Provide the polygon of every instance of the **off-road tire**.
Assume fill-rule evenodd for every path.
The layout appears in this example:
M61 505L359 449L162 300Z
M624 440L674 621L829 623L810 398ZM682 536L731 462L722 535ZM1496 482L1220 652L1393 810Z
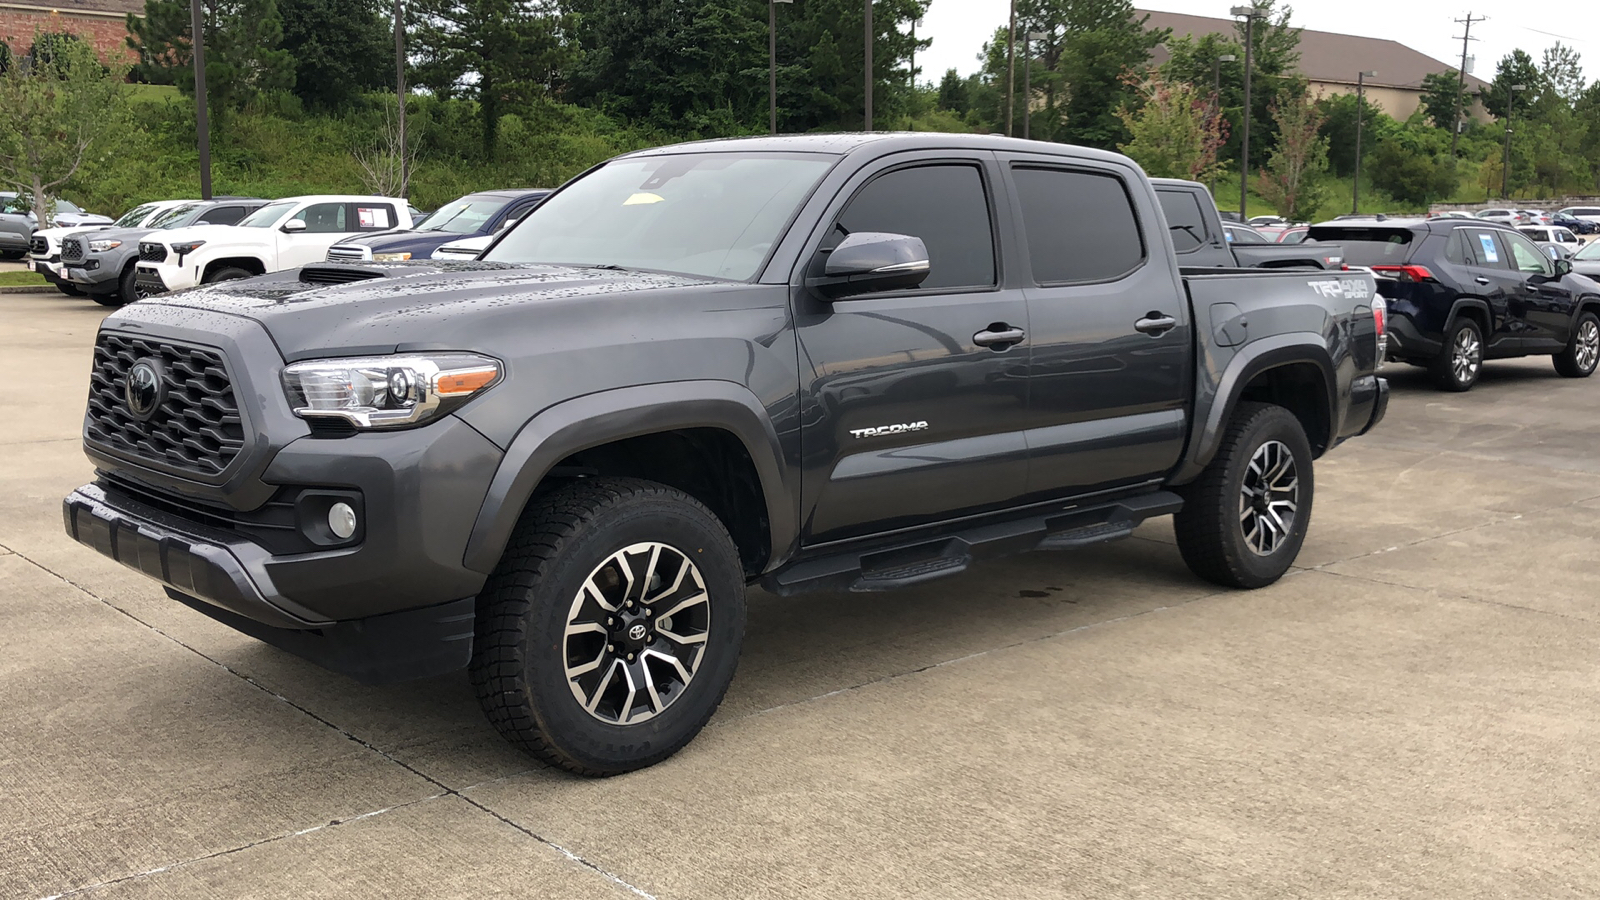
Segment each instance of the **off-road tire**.
M605 477L579 480L535 499L524 513L496 569L478 598L471 680L487 717L503 736L532 755L568 771L587 776L610 776L653 765L688 745L715 712L733 678L745 626L745 578L738 551L722 523L701 503L679 490L641 479ZM566 628L575 597L602 562L619 550L641 542L661 542L689 558L702 576L710 605L705 647L693 676L677 698L651 718L630 724L607 723L591 715L574 695L567 674Z
M1235 410L1214 458L1197 480L1181 489L1186 503L1173 519L1179 550L1186 564L1197 576L1225 587L1258 588L1274 583L1292 566L1309 527L1314 491L1311 448L1299 420L1285 408L1272 404L1242 401ZM1262 556L1250 549L1241 516L1241 492L1253 458L1269 442L1279 442L1289 450L1298 480L1297 507L1288 533L1271 553Z
M82 292L76 287L72 285L59 282L55 284L56 289L61 293L68 296L82 296Z
M1570 378L1585 378L1594 373L1600 361L1600 318L1591 312L1582 312L1574 325L1573 335L1567 346L1553 357L1554 368L1559 375Z
M217 269L206 276L203 282L209 284L224 281L253 277L253 273L241 268L229 266Z
M1438 390L1456 392L1466 392L1475 385L1482 373L1484 340L1482 330L1476 321L1466 316L1459 316L1444 336L1444 340L1440 350L1428 367L1431 380ZM1457 360L1465 332L1477 347L1476 364L1467 367L1457 366Z
M122 304L133 303L140 299L137 287L137 273L136 266L129 265L119 278L117 291L109 296L115 297Z
M107 293L87 293L88 298L100 305L110 307L119 307L123 305L123 301L119 293L114 291Z

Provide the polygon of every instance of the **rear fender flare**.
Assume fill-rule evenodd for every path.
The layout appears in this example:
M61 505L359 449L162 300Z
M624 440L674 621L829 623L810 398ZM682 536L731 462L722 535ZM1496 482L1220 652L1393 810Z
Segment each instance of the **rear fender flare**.
M1480 311L1489 324L1487 332L1482 336L1487 341L1496 329L1495 317L1491 308L1488 303L1480 299L1463 297L1458 299L1453 303L1441 336L1441 341L1446 339L1464 310L1470 309Z
M467 569L492 574L521 514L537 486L557 463L574 453L619 440L683 428L715 428L730 432L742 442L756 469L768 514L770 550L768 566L781 562L797 536L797 519L783 474L781 443L768 414L755 395L743 386L732 382L706 380L627 387L579 397L550 407L527 422L511 442L490 485L469 538L463 560Z
M1312 332L1294 332L1260 339L1243 346L1227 364L1211 396L1209 408L1202 393L1198 399L1194 419L1195 425L1184 459L1169 483L1179 485L1192 481L1204 470L1216 453L1227 425L1246 386L1259 374L1277 367L1310 362L1319 369L1326 392L1328 420L1325 424L1330 440L1337 433L1336 368L1323 336Z

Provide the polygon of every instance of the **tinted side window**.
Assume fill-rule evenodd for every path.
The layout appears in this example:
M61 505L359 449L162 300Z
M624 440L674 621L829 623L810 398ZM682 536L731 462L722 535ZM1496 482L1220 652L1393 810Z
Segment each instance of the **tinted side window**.
M235 224L242 219L246 211L244 207L236 206L228 206L224 207L217 207L206 211L198 218L198 223L210 224L231 225Z
M1446 247L1445 257L1447 261L1460 265L1470 265L1475 266L1480 264L1473 248L1473 242L1469 237L1466 229L1456 229L1452 234Z
M996 267L989 207L981 174L977 166L958 164L922 166L892 171L873 179L850 200L827 243L831 246L849 232L883 232L921 237L927 249L931 270L921 289L993 286L996 282Z
M1494 231L1471 229L1466 231L1463 240L1469 245L1468 258L1474 260L1474 264L1482 267L1502 269L1510 267L1505 258L1506 254L1495 240Z
M1145 257L1145 247L1129 195L1122 181L1112 175L1057 169L1017 167L1013 172L1025 228L1034 280L1040 284L1102 281L1122 277L1137 267Z
M1194 252L1204 244L1206 233L1205 220L1197 198L1190 191L1158 189L1157 196L1162 206L1176 252L1180 254Z

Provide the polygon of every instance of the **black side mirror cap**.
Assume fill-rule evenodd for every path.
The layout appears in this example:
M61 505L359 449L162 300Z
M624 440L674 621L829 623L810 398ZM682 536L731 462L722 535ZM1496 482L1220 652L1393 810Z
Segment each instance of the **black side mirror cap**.
M834 299L871 292L912 288L921 284L932 270L924 242L918 237L889 233L859 232L846 236L828 255L822 277L808 279L808 285L829 298Z

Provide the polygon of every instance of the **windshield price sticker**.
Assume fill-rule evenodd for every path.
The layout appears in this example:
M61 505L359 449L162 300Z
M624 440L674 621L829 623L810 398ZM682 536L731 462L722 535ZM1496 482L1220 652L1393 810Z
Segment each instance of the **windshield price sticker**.
M1492 235L1480 232L1477 236L1483 250L1485 263L1498 263L1499 259L1494 239Z

